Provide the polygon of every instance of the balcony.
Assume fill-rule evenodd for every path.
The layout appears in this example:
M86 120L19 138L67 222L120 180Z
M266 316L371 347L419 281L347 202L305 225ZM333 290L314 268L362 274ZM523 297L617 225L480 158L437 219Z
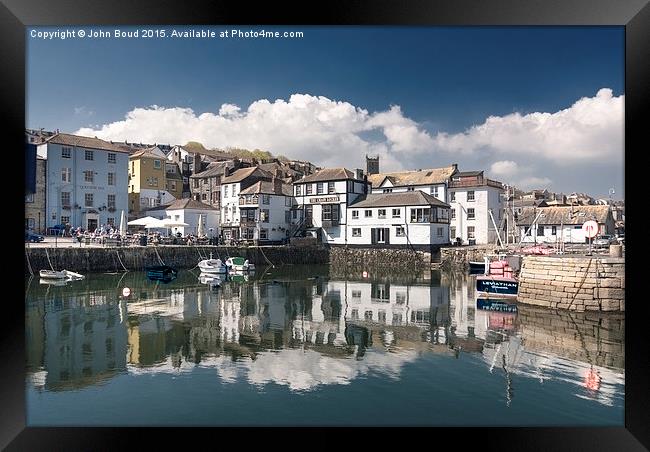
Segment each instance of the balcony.
M242 217L240 220L240 225L243 227L249 226L253 226L256 224L256 220L254 218Z
M492 180L484 177L485 176L477 176L473 177L466 177L456 181L452 180L449 183L449 188L465 188L481 186L489 186L497 188L503 188L503 184L497 181Z
M240 197L239 200L239 204L240 206L245 205L259 205L259 197L257 196L253 196L251 197Z

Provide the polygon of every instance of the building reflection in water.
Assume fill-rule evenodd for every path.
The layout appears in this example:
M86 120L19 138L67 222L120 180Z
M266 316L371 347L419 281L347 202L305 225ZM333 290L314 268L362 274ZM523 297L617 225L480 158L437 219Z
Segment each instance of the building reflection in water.
M512 377L519 375L535 378L541 384L550 378L576 384L576 395L610 405L624 378L624 316L595 313L569 313L524 306L489 308L476 299L474 276L433 273L417 277L388 275L328 277L324 274L293 280L290 270L271 280L251 279L225 282L219 290L211 290L190 275L171 284L153 286L140 275L131 277L132 296L127 300L120 298L121 286L94 290L69 287L47 287L29 295L26 315L28 362L31 385L48 390L66 390L102 383L119 373L190 372L196 366L213 368L223 382L246 381L259 387L269 383L283 384L294 390L310 390L320 385L347 384L370 371L398 380L405 365L418 359L423 352L458 358L466 352L484 360L486 371L503 375L505 400L508 405L517 396Z

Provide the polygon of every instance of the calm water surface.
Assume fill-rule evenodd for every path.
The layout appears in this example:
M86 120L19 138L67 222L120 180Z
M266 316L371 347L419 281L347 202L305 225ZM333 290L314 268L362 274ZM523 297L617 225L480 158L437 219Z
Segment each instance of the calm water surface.
M476 299L474 276L431 272L421 275L337 275L329 267L311 266L258 269L256 275L234 277L215 290L200 280L198 272L181 271L176 281L166 284L149 281L142 272L88 275L86 279L61 286L40 283L38 278L26 281L27 380L26 384L28 426L264 425L441 425L464 426L493 425L603 426L624 424L624 316L619 314L571 313ZM122 296L125 286L132 293Z

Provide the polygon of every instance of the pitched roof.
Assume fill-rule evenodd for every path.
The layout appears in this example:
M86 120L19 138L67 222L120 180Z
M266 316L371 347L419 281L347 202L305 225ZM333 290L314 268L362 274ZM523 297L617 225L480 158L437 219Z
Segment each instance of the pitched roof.
M220 162L211 162L205 170L191 175L190 178L203 178L208 177L219 176L223 175L226 167L234 167L234 161L224 161Z
M436 168L408 171L385 173L379 173L368 176L368 181L372 183L372 188L378 188L383 182L387 177L391 182L393 186L400 186L423 185L437 184L446 182L457 169L453 166Z
M273 178L271 174L257 167L250 167L248 168L242 168L237 170L229 176L221 180L222 184L240 182L249 177L254 176L270 179Z
M306 183L322 181L328 181L347 180L349 179L354 180L358 180L355 175L355 173L345 168L342 167L338 168L325 168L318 171L312 174L299 179L296 183Z
M442 207L450 207L450 205L439 200L433 196L418 190L394 193L368 194L364 198L360 198L349 206L353 208L376 207L406 206L421 205L430 205Z
M288 184L282 183L277 188L274 182L264 181L259 181L238 193L241 195L258 194L270 194L288 196L293 196L293 191L292 186Z
M68 146L73 146L91 149L105 150L114 152L129 153L129 151L107 141L94 137L94 138L63 133L58 133L49 138L44 141L46 143L58 144Z
M606 222L610 211L609 206L593 205L587 206L557 206L536 208L528 207L523 209L517 220L518 225L530 225L538 214L540 215L535 224L544 225L556 225L565 224L580 225L589 220L594 220L601 224Z
M140 149L132 153L129 158L131 159L134 158L142 158L142 157L146 158L165 159L165 156L158 155L153 151L157 148L155 147L152 147L148 148Z
M209 205L196 200L189 198L180 198L182 199L177 199L170 203L164 204L157 206L148 208L142 210L180 210L189 209L212 210L219 210Z

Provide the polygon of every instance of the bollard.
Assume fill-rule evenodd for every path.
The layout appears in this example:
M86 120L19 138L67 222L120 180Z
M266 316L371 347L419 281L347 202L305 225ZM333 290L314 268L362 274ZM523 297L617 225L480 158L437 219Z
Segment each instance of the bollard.
M610 257L622 257L622 252L623 248L622 245L618 244L616 245L610 245L610 247L609 251Z

